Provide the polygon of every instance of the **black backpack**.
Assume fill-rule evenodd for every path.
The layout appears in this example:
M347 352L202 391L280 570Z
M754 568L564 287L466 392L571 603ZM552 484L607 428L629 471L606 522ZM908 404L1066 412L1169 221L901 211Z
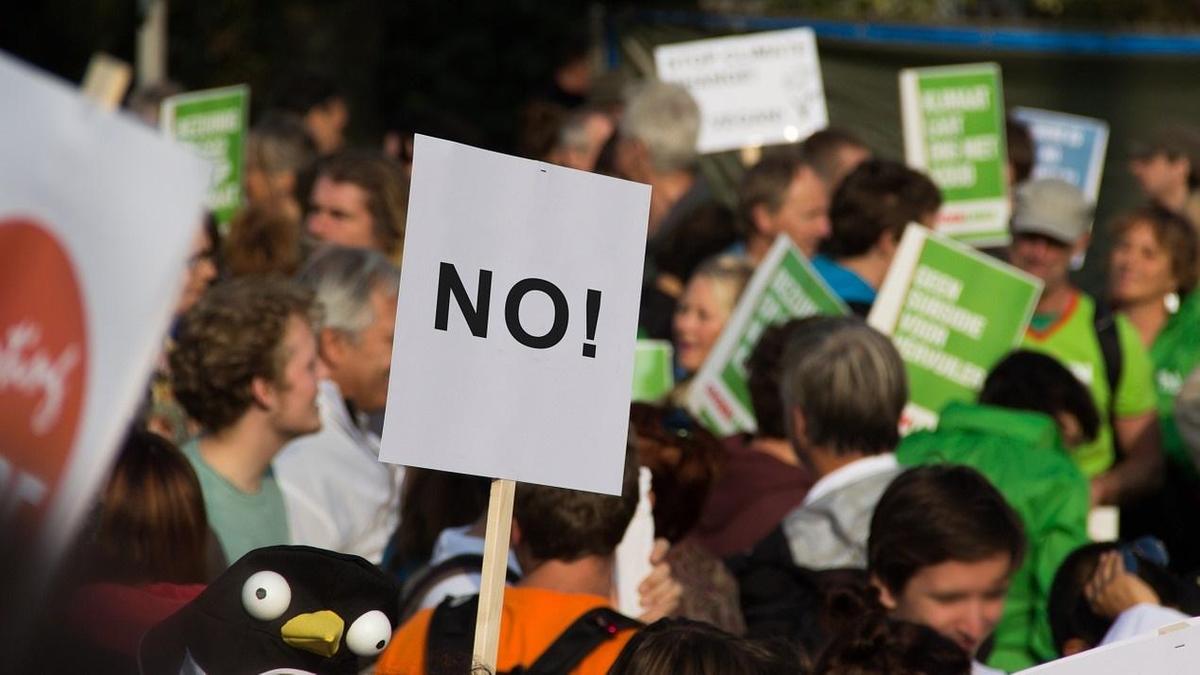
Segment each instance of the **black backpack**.
M638 627L643 624L606 607L598 607L582 614L528 667L519 667L507 673L511 675L547 675L568 673L599 646L614 638L621 630ZM426 672L430 675L460 675L471 672L471 658L479 597L472 596L468 598L447 598L435 609L430 621L426 646Z

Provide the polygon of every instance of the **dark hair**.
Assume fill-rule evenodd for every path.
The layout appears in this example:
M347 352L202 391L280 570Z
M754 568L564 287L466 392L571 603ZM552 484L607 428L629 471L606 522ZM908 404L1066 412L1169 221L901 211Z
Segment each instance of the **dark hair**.
M317 179L324 177L336 183L349 183L362 189L367 195L366 206L371 215L373 235L382 252L394 261L399 261L402 255L409 196L409 181L398 163L378 152L361 150L348 150L337 154L320 163L317 172Z
M315 108L323 106L336 99L345 99L346 95L335 78L322 70L298 70L287 74L279 80L279 84L272 97L275 107L292 112L302 117Z
M631 405L630 426L637 446L640 463L651 471L654 498L653 513L656 537L663 537L673 544L684 538L698 521L712 485L722 470L727 455L721 442L681 409L673 409L641 403Z
M979 395L979 403L1013 409L1039 412L1056 418L1059 413L1068 413L1076 419L1086 440L1091 441L1097 437L1100 419L1090 391L1064 366L1052 356L1028 350L1019 349L1011 352L995 365L989 373Z
M1200 270L1197 263L1200 247L1197 234L1188 218L1155 202L1120 216L1109 225L1110 237L1114 244L1140 224L1148 224L1157 243L1170 257L1171 272L1177 282L1176 293L1185 294L1195 288Z
M279 209L250 203L235 214L230 225L229 234L224 244L224 255L227 271L233 277L270 274L293 275L299 267L302 259L301 236L300 224Z
M971 659L956 643L926 626L890 618L880 613L868 613L848 629L835 637L821 655L813 671L814 675L872 675L880 673L891 675L968 675L972 668Z
M94 528L89 543L93 562L85 572L99 581L139 583L156 582L185 583L204 583L208 526L201 487L189 461L171 442L149 431L135 429L126 437L108 480L100 495Z
M880 498L871 521L867 548L868 572L894 595L900 595L910 579L921 569L950 561L977 562L1005 553L1011 561L1010 573L1020 565L1025 551L1025 537L1020 519L998 491L977 471L967 466L934 464L909 469L893 481Z
M547 160L557 145L561 130L567 120L568 112L564 106L545 100L536 99L527 103L521 108L519 116L519 129L517 139L517 152L520 156L537 160Z
M907 225L937 211L942 202L940 191L928 177L895 161L871 158L861 164L845 178L834 194L830 206L831 236L822 243L822 252L834 258L840 259L865 254L886 234L897 241Z
M1084 589L1093 576L1104 553L1123 548L1122 544L1114 542L1098 542L1079 547L1070 553L1059 566L1051 586L1048 601L1048 618L1056 650L1061 655L1068 639L1082 639L1089 647L1099 645L1114 621L1093 612L1084 594ZM1155 591L1162 605L1177 608L1189 616L1200 613L1197 590L1194 585L1174 577L1168 570L1138 555L1137 575Z
M687 281L703 263L727 250L739 237L733 213L722 204L711 203L695 209L668 231L661 232L648 244L659 273L672 275L681 281Z
M174 396L190 415L208 431L219 431L235 423L252 404L251 383L257 377L278 384L286 357L283 342L289 319L295 315L311 323L317 314L312 294L295 283L280 277L242 277L211 287L197 304L184 315L169 357Z
M464 526L476 522L487 509L491 481L489 478L408 466L405 471L405 479L400 508L400 524L393 537L390 569L397 571L406 566L424 565L429 559L439 534L447 528Z
M756 422L758 436L772 438L787 438L787 429L780 391L785 350L792 337L815 317L807 317L769 326L762 333L753 350L745 362L745 368L748 374L747 385Z
M892 450L899 441L899 420L908 397L907 377L903 362L891 340L855 317L823 317L816 317L798 327L786 348L781 383L785 423L791 432L792 411L800 409L804 420L804 436L811 445L821 446L837 454L874 454Z
M753 211L758 207L763 206L771 213L778 211L795 176L803 169L812 170L810 165L793 154L775 153L764 157L744 173L737 189L739 222L744 236L751 237L757 234Z
M837 185L832 182L841 168L839 164L839 152L846 147L859 148L869 151L869 147L857 136L846 129L834 127L828 127L814 133L802 142L802 150L812 166L827 184L830 190L836 189Z
M622 493L619 497L589 492L524 483L517 486L514 504L514 517L519 527L521 544L538 561L554 560L571 562L585 557L610 555L621 540L638 504L638 464L636 450L631 442L626 448Z
M661 619L637 632L624 647L608 671L609 675L723 675L727 673L754 675L789 672L784 664L776 663L770 652L745 639L739 638L706 623L687 619L666 619Z
M1021 184L1030 178L1035 161L1035 145L1029 129L1026 124L1010 115L1006 119L1005 129L1008 160L1013 169L1013 184Z

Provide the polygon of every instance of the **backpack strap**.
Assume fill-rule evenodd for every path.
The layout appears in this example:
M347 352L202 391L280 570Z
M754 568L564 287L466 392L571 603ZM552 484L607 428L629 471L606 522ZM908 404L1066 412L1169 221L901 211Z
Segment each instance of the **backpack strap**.
M607 607L597 607L586 612L577 618L542 654L524 673L528 675L549 675L570 672L601 645L615 638L620 631L643 626L640 622Z
M602 644L614 638L622 630L638 627L643 624L606 607L598 607L582 614L527 668L519 667L511 672L526 675L556 675L569 672ZM467 598L449 598L438 605L431 616L426 645L426 672L430 675L459 675L470 672L476 617L478 609L478 595Z
M400 617L402 621L406 620L420 609L420 603L435 586L445 580L461 574L480 573L484 557L480 554L464 553L447 559L418 571L405 582L401 596ZM512 584L519 580L520 575L508 567L506 573L506 582Z
M426 642L426 672L430 675L458 675L471 672L471 665L475 628L479 599L477 595L464 598L448 598L437 606L431 616Z
M1109 425L1116 424L1116 398L1122 374L1123 358L1120 342L1116 315L1106 303L1096 302L1093 324L1103 358L1109 390L1108 409L1100 412L1108 416ZM1115 457L1122 457L1119 439L1115 431L1111 436Z

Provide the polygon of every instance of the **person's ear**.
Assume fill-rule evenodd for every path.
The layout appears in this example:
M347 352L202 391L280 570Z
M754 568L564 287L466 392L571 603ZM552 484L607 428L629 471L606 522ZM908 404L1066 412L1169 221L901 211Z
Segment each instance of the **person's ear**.
M518 521L514 518L511 522L510 535L510 546L513 550L517 549L522 541L521 529Z
M778 234L778 228L774 226L770 211L766 204L759 203L752 207L750 214L754 231L764 236L772 238Z
M1064 643L1062 649L1062 656L1065 657L1074 655L1092 648L1083 639L1076 637L1068 638Z
M1077 258L1085 254L1090 244L1091 234L1087 233L1078 238L1072 247L1071 252L1072 258Z
M250 391L254 404L265 410L270 410L275 407L277 399L277 394L276 387L267 378L259 377L255 377L251 379L250 387Z
M334 368L343 363L348 356L350 336L343 331L327 327L321 329L318 336L318 354L325 363Z
M880 603L886 610L893 611L897 608L898 604L897 600L886 586L875 574L870 575L870 584L877 590Z

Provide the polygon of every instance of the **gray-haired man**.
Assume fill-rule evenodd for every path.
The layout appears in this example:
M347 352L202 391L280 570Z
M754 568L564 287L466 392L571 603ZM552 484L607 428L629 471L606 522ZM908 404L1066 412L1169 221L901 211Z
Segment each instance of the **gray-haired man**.
M379 462L379 438L367 428L366 416L382 410L386 404L400 271L380 254L372 250L332 247L319 251L300 273L301 282L313 289L325 315L318 338L319 355L330 375L321 382L318 400L323 424L321 432L289 444L275 460L275 470L286 501L293 542L362 556L371 562L379 563L388 540L398 523L402 468Z

